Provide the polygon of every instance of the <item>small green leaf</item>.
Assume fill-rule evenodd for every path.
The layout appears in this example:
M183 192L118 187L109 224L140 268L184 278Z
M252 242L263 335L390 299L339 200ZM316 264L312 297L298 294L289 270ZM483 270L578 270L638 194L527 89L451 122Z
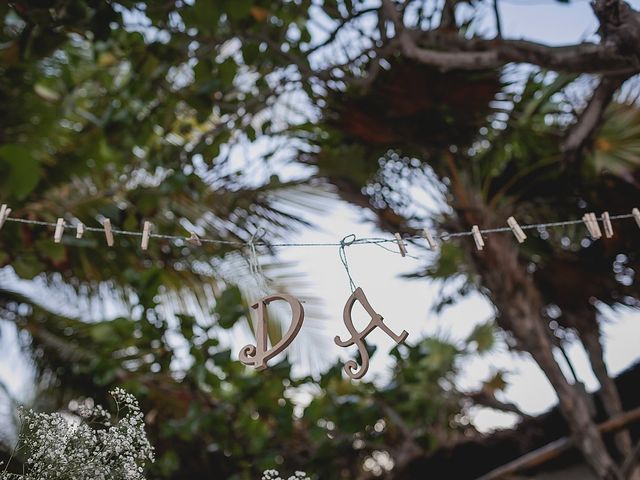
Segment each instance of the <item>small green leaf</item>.
M495 344L495 327L493 322L489 322L483 324L477 325L467 339L469 343L474 342L476 345L476 351L479 353L484 353L492 349Z
M505 378L505 372L501 371L498 371L489 379L485 381L483 385L483 389L493 392L498 391L503 391L508 384Z
M34 189L40 181L42 175L42 171L37 160L33 156L30 150L20 145L10 144L0 146L0 158L1 162L8 166L9 171L2 183L4 189L18 198L22 199L28 196Z
M58 262L63 261L66 257L66 249L62 244L58 244L49 239L43 239L36 242L36 247L39 252L46 255L48 257L54 262Z
M256 63L260 57L259 45L256 43L248 43L242 46L242 52L243 58L246 64L251 65Z
M217 365L220 366L230 363L231 359L231 351L229 350L224 350L222 351L217 353L211 356L211 360Z
M12 261L12 267L18 276L23 279L33 279L43 271L45 270L45 266L32 254L21 255L21 256Z
M99 343L107 343L114 338L114 331L111 325L107 322L100 322L92 326L90 333L92 339Z
M214 310L218 318L218 323L222 328L229 329L235 325L237 321L247 314L242 302L242 294L237 286L232 286L228 288L218 297Z
M234 80L237 72L237 64L233 59L229 58L222 62L218 67L220 78L224 86L228 87L232 86Z
M231 20L239 20L249 16L252 4L252 0L233 0L227 3L227 11L229 16Z
M197 0L193 8L195 15L194 19L206 29L211 29L218 21L220 15L220 11L216 5L216 0Z

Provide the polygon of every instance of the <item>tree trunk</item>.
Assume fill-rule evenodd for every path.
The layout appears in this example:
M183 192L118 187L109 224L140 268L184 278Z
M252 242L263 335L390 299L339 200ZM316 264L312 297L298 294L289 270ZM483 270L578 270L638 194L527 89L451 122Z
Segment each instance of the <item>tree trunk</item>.
M558 395L560 408L569 425L574 440L582 452L586 461L600 478L609 480L620 479L621 474L608 453L596 426L591 417L589 406L585 397L575 386L570 384L564 376L551 351L542 341L537 347L529 349L534 359L546 375Z
M550 331L542 314L544 304L531 276L518 261L518 253L511 237L495 235L486 244L482 252L470 247L470 253L481 276L483 285L498 311L497 322L500 327L512 333L522 349L530 353L547 377L559 397L559 406L569 426L576 444L583 454L586 461L600 479L618 480L623 477L607 451L600 434L590 414L590 410L585 396L566 379L553 355L553 344ZM485 226L493 222L482 221Z
M606 365L604 361L604 356L599 329L596 323L595 329L582 331L578 332L581 340L589 357L592 369L601 386L600 395L601 400L606 413L611 418L622 414L624 412L620 396L614 381L610 376ZM619 451L622 455L623 460L632 455L633 449L632 440L628 430L622 430L615 434L616 445ZM640 480L640 469L634 468L628 475L628 480Z

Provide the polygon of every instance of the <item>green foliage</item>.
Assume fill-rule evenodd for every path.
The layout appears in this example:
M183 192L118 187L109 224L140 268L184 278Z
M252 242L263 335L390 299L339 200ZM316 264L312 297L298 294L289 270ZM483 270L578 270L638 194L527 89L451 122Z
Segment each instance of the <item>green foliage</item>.
M261 225L269 242L302 223L299 213L318 206L318 192L279 177L281 148L269 142L284 140L306 172L315 169L310 184L331 183L345 200L374 211L383 229L412 232L432 219L444 229L458 230L461 216L479 202L490 206L501 220L514 213L521 221L565 219L586 206L593 211L612 205L612 197L636 198L638 111L635 105L612 105L590 155L567 167L559 142L573 119L563 93L576 79L534 72L516 89L504 81L504 72L442 72L393 58L378 80L365 88L346 88L347 76L362 77L371 64L369 55L339 67L333 82L317 83L329 73L308 74L318 46L311 38L311 16L338 26L367 11L360 2L337 0L270 2L263 0L205 0L166 2L48 0L0 4L0 198L20 217L53 222L59 217L97 227L107 217L118 227L137 230L148 219L159 233L186 235L193 230L227 242L248 241ZM496 343L494 324L480 324L460 346L435 337L395 348L388 382L348 382L336 364L316 378L291 379L291 366L285 361L257 374L236 361L233 350L236 328L249 323L252 292L239 253L230 243L195 248L187 243L153 239L147 252L138 251L138 237L120 237L110 250L98 234L76 239L67 232L61 244L53 244L50 230L7 223L1 234L0 266L25 289L0 283L1 316L24 332L24 347L39 372L41 408L59 408L78 393L102 400L111 386L122 385L141 399L158 457L152 478L209 478L250 479L279 464L316 473L319 478L360 478L364 464L382 453L400 459L410 443L424 453L471 431L465 409L468 403L455 386L461 360L490 351ZM575 242L567 247L533 238L521 249L521 261L531 265L548 303L567 309L595 298L610 304L636 302L634 287L615 277L610 268L636 268L638 259L632 253L621 262L618 253L638 251L630 235L603 251ZM417 276L426 276L444 285L437 310L452 304L481 285L463 241L449 240ZM549 265L567 269L574 279L593 274L593 290L576 292L552 281L567 276L547 269ZM416 188L434 195L444 213L431 215L417 209L411 193ZM500 371L484 385L490 391L504 389L506 379ZM238 145L261 159L238 166ZM273 340L280 334L274 321L269 330ZM331 49L328 54L339 60L344 51Z
M116 228L138 230L145 219L153 222L155 232L186 235L190 229L224 241L247 241L260 225L268 231L266 242L303 223L297 214L319 205L317 192L274 175L260 176L236 166L230 157L235 145L258 142L280 128L271 108L297 81L288 73L293 60L299 72L308 68L310 2L275 2L241 0L178 2L83 2L76 0L53 0L44 2L15 2L0 11L4 23L0 38L0 201L10 204L15 216L53 222L59 217L97 227L102 218L110 218ZM464 406L452 386L460 349L435 340L394 352L399 361L386 388L346 381L338 363L317 378L291 379L291 366L285 361L257 374L236 361L231 340L239 326L250 324L249 305L255 294L247 283L247 269L232 245L194 246L153 238L147 252L140 252L137 237L117 236L114 248L107 248L101 235L89 233L77 240L68 230L60 244L53 244L49 229L7 223L2 230L1 266L22 280L21 288L0 284L0 314L24 333L24 350L33 360L39 378L38 408L64 408L70 399L82 394L103 402L112 386L123 386L141 400L149 433L158 454L151 478L205 478L252 479L283 462L287 470L306 469L323 478L354 478L362 473L363 464L379 451L395 453L403 426L397 423L396 410L418 431L420 445L431 449L451 431L467 428L454 420ZM353 157L353 165L334 164L343 176L362 171L361 183L377 170L367 163L368 152L334 137L335 158ZM293 135L304 142L321 132L315 125L298 121ZM329 18L340 19L351 2L329 2L320 7ZM273 342L281 335L277 321L268 328ZM300 86L313 99L318 93L309 85Z
M590 165L598 173L607 172L622 178L630 178L640 166L640 110L631 104L613 103L606 112L606 121L601 129L594 146L594 151Z
M3 173L3 188L9 196L14 196L19 199L23 199L30 194L37 185L41 175L39 164L32 155L30 149L17 145L5 144L0 147L0 157L6 170Z
M465 271L465 258L464 251L456 244L447 242L442 244L439 249L439 253L433 264L429 268L429 275L431 278L443 281L454 280L460 275L464 275Z
M489 392L493 393L497 391L503 391L508 384L505 378L505 373L501 371L497 371L494 375L484 382L483 387L483 391Z
M427 339L414 346L400 346L392 352L397 361L388 384L381 388L365 381L354 383L342 377L342 364L336 364L315 380L310 378L292 379L290 364L283 362L257 374L241 365L222 344L214 329L202 330L189 316L181 316L175 328L164 321L118 319L93 323L63 317L35 307L27 314L16 305L7 309L32 337L31 352L57 379L53 387L59 396L65 391L62 404L80 391L102 402L113 384L120 384L141 400L150 437L156 447L158 459L152 470L154 478L171 478L176 474L205 479L202 473L214 468L224 478L253 478L280 458L288 468L313 470L322 478L350 478L359 472L364 461L377 449L399 454L398 437L407 426L416 432L416 441L429 450L445 440L451 428L461 432L469 427L459 421L459 414L463 409L463 398L454 388L455 374L464 356L473 355L443 340ZM175 362L186 362L179 346L173 346L177 334L189 341L190 366L176 371ZM311 402L296 414L296 406L305 392L312 392ZM14 297L15 302L27 300Z
M496 328L493 322L487 322L489 323L480 324L476 326L467 339L467 342L479 353L483 353L491 351L494 347L496 342L495 329Z
M228 329L233 327L240 318L248 316L248 313L246 309L243 305L242 295L240 290L237 286L232 286L223 291L221 295L217 299L215 307L215 312L218 318L218 324L223 328Z
M3 11L4 28L1 33L0 92L0 168L3 202L9 203L15 215L50 222L63 215L71 225L76 218L89 226L98 226L102 217L110 218L115 228L139 229L143 220L151 220L157 233L186 234L189 228L225 240L247 240L261 223L275 236L301 223L293 212L301 206L307 208L315 193L297 191L298 203L289 209L285 197L300 186L277 178L246 178L233 171L226 160L231 145L242 139L236 127L248 126L253 115L264 108L270 89L259 81L248 90L243 79L251 73L239 67L237 55L228 55L228 42L235 38L232 32L263 28L265 7L234 1L224 5L203 0L191 6L180 2L147 6L125 2L108 3L61 0L42 3L19 2ZM79 292L101 297L100 288L108 281L114 297L121 301L136 290L145 309L156 306L158 293L171 292L181 309L191 302L209 314L207 291L222 291L237 279L221 275L220 265L231 249L221 245L203 251L165 241L152 241L147 258L138 254L136 238L121 238L111 250L101 248L103 240L92 234L79 241L66 234L60 246L49 242L51 232L39 228L26 230L12 224L4 227L2 265L9 265L23 278L59 276ZM215 32L213 48L189 48L206 31ZM183 18L184 26L175 27L177 17ZM154 27L139 28L146 21Z

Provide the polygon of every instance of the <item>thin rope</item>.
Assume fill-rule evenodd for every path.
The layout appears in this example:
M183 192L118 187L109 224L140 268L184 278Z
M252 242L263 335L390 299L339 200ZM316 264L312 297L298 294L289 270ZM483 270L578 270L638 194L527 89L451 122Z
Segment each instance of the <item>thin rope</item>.
M250 247L251 243L256 246L287 247L340 247L343 252L345 246L362 245L380 245L397 242L396 238L381 238L377 237L365 238L355 238L347 244L342 243L353 235L348 235L339 242L286 243L268 243L264 241L239 241L204 238L198 238L202 244L210 244L225 245L237 247ZM582 224L583 219L554 222L521 225L522 230L543 229ZM11 217L7 217L4 221L55 228L57 223ZM435 236L443 241L453 238L465 237L474 235L470 230L460 232L445 232ZM178 241L187 241L188 237L176 235L168 235L152 233L148 237L159 239ZM112 234L136 237L141 237L143 232L123 230L112 228ZM510 227L499 227L488 229L480 229L480 234L489 234L507 232L511 231ZM622 214L609 216L610 221L634 218L634 214ZM104 233L104 228L84 226L84 231ZM419 235L404 237L405 240L417 240L423 237ZM64 224L63 229L75 229L76 225ZM596 219L602 221L602 215Z
M269 287L269 280L265 275L258 257L256 247L256 241L260 240L264 236L266 232L263 228L259 227L249 240L249 253L248 260L250 271L256 282L258 288L262 293L266 294Z
M395 250L393 249L378 243L374 244L374 245L383 249L391 253L402 255L400 251L399 250ZM419 260L419 258L410 254L406 253L405 256L412 259ZM410 239L414 238L415 237L410 237ZM420 238L422 237L418 237L416 238ZM397 239L396 242L397 244Z
M355 290L356 286L351 274L348 262L346 251L346 247L355 244L358 240L355 234L349 234L343 238L340 242L339 251L339 257L343 265L348 277L350 287L352 294Z

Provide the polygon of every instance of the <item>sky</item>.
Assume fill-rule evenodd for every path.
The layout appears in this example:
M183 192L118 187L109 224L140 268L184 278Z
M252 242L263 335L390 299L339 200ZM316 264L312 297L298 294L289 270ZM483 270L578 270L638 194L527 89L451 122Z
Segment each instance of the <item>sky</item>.
M385 322L397 333L404 329L409 332L408 342L413 343L428 335L437 335L456 340L466 337L475 326L493 318L492 307L481 296L473 296L439 314L432 313L431 308L438 295L438 286L422 280L407 280L400 277L424 264L423 259L404 258L374 246L350 247L347 252L351 271L358 286L362 287L374 309L385 317ZM306 292L321 300L320 321L305 324L303 332L310 333L323 347L316 350L328 360L352 358L354 351L337 347L332 340L336 334L346 339L347 331L342 321L343 306L351 292L345 271L335 247L299 248L291 247L279 250L279 260L296 263L295 271L303 273ZM558 45L588 38L596 30L597 22L586 0L574 0L568 5L549 0L500 0L504 36L515 38L524 38ZM508 373L509 386L503 398L516 404L526 413L538 415L556 403L555 394L541 371L526 355L509 353L502 344L495 352L464 364L459 382L460 386L467 389L478 387L493 371L505 369ZM313 225L286 239L292 242L335 242L352 233L360 237L382 236L365 217L362 211L337 200L328 200L322 213L306 215ZM627 311L602 311L607 363L612 373L618 373L639 359L637 340L640 336L640 314ZM0 324L3 360L0 364L0 378L15 393L23 391L31 379L30 370L19 353L14 331ZM395 345L391 339L378 330L367 339L378 346L378 353L373 357L368 377L382 383L388 376L391 359L387 352ZM483 431L512 425L517 418L512 414L501 413L488 409L475 409L472 421ZM580 378L590 390L597 388L597 382L589 369L584 349L573 343L567 350ZM368 319L355 315L356 325L364 325ZM305 343L295 341L298 350L307 348ZM629 2L636 8L640 8L640 0ZM487 20L486 29L492 29L491 20ZM415 255L429 255L420 249ZM241 154L251 154L250 149Z

